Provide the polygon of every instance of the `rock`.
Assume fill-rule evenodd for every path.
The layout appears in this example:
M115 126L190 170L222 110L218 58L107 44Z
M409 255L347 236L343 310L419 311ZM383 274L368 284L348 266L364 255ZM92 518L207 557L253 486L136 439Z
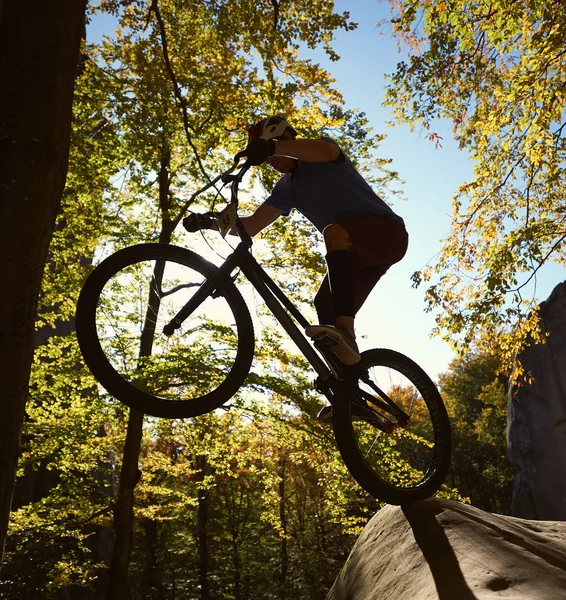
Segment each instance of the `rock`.
M509 457L515 470L512 507L513 515L524 518L548 520L566 520L566 281L556 287L546 302L541 303L540 312L543 327L550 335L546 344L529 346L519 357L526 373L531 373L535 379L533 383L510 389L508 405L508 441Z
M387 505L372 518L358 539L348 559L328 595L326 600L481 600L495 598L509 598L515 600L566 600L566 522L531 521L488 513L473 507L449 500L432 499L401 507Z

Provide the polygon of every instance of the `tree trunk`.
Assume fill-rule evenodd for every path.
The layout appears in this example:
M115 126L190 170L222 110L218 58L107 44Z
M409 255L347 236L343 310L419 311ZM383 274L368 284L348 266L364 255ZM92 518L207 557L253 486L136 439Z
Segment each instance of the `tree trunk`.
M166 598L166 592L161 578L160 567L160 563L158 555L158 549L159 541L157 523L155 520L147 518L142 520L142 525L146 534L147 552L146 583L146 588L145 595L153 600L162 600Z
M128 587L127 577L132 547L134 513L133 515L134 491L141 475L138 465L139 454L142 435L143 413L132 409L129 412L129 417L121 471L118 497L114 512L115 542L110 565L106 600L123 600L127 597Z
M33 336L40 284L59 203L64 188L68 160L72 107L73 87L84 24L86 0L63 0L53 3L42 0L24 0L8 2L0 0L0 79L3 88L0 97L0 254L4 265L0 290L0 379L2 383L2 396L0 400L0 421L2 428L0 439L0 562L2 557L10 511L33 349Z
M107 600L121 600L125 598L128 590L127 578L133 539L134 516L133 512L135 487L141 476L138 466L143 427L143 414L133 409L130 411L120 479L119 495L114 515L114 524L116 535L116 540L110 567ZM156 320L160 305L160 299L156 291L161 285L165 264L161 261L155 264L153 276L156 285L150 285L146 315L140 342L139 357L151 356L153 348ZM162 213L163 225L160 234L160 243L170 243L172 230L168 210L169 171L170 152L165 144L159 178L159 202Z
M210 600L210 590L208 573L209 569L208 537L207 529L209 502L209 490L202 488L198 490L197 520L197 534L198 554L199 574L200 600ZM198 477L200 481L204 481L207 464L206 456L200 455L196 457L196 466L199 471Z
M121 600L126 598L128 588L127 579L133 539L134 515L133 511L135 488L141 476L141 472L138 467L141 442L143 431L143 413L130 408L120 478L119 492L114 513L114 527L116 536L115 543L110 565L107 593L107 600ZM158 313L160 300L152 286L150 294L144 327L141 338L139 356L151 356L155 329L155 322L152 316ZM157 263L154 272L155 280L160 283L162 278L164 265Z
M280 479L279 488L279 508L282 533L280 548L280 554L281 566L279 582L279 600L286 600L286 584L288 568L287 528L285 486L285 457L281 455L279 462L279 475Z
M238 532L235 525L232 530L232 538L231 542L232 548L233 568L234 574L234 596L235 600L242 600L241 583L241 564Z

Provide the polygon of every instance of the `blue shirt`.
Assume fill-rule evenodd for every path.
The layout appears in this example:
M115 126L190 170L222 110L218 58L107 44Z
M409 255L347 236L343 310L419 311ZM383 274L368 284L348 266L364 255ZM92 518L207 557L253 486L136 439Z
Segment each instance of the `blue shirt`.
M344 161L315 163L311 162L303 162L293 175L289 173L284 174L274 187L266 203L281 210L287 216L293 208L299 210L321 233L327 225L370 215L376 215L394 219L403 224L403 220L377 195L355 168L349 158L342 153ZM325 141L336 144L334 140L327 138L320 138Z

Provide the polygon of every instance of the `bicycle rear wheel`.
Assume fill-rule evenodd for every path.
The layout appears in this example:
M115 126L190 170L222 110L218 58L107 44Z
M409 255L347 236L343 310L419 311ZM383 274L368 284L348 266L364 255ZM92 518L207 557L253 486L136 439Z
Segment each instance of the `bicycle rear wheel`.
M354 478L366 491L382 501L392 504L402 504L430 497L438 491L449 467L451 451L451 436L448 416L441 397L435 385L421 368L406 356L392 350L375 349L362 353L363 376L359 380L353 399L337 398L332 410L332 420L337 445L345 463Z
M211 411L228 401L238 390L248 374L253 357L254 341L252 321L242 296L228 277L196 309L171 336L163 334L163 327L173 318L205 280L217 270L215 266L189 250L164 244L143 244L121 250L100 263L89 276L80 294L76 316L77 337L85 362L97 380L110 394L131 407L153 416L171 418L193 417Z

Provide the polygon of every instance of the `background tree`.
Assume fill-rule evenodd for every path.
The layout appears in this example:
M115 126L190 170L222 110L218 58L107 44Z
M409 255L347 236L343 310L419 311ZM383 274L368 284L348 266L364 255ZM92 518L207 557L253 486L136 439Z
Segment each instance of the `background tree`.
M0 3L0 76L3 88L0 101L0 251L4 261L3 284L0 289L0 311L3 317L0 332L0 358L2 386L0 417L3 433L0 437L0 558L1 562L11 502L33 350L33 335L41 278L65 181L69 143L73 84L78 61L81 36L84 29L85 1L67 0L58 4L56 9L42 2L27 0L21 3L5 2Z
M290 41L296 38L316 43L318 37L309 29L286 29L287 20L293 18L293 13L279 12L277 23L259 23L253 31L242 24L254 19L252 15L240 20L232 3L223 7L198 5L178 7L173 1L152 5L153 17L149 22L146 3L131 4L126 11L119 12L123 32L113 44L107 42L100 57L116 75L120 97L115 117L131 135L128 139L132 162L130 181L146 198L148 231L140 227L139 205L135 210L132 222L138 235L154 234L161 243L168 243L190 200L180 199L175 192L179 184L207 182L207 169L217 166L220 157L217 148L242 147L242 126L235 128L236 139L230 142L230 120L236 125L238 112L249 115L253 120L258 101L249 102L254 92L269 102L276 97L278 108L264 106L263 112L280 112L280 107L292 107L295 97L304 97L305 101L298 113L322 122L331 120L318 108L323 102L336 101L340 96L329 87L327 77L323 71L298 58ZM120 494L115 515L117 539L110 570L110 580L118 595L122 595L131 543L133 490L137 481L137 457L141 439L142 415L131 411L128 426L120 487ZM313 18L329 30L347 24L346 17L335 19L325 10L316 11L309 5ZM277 60L296 83L290 85L274 76ZM259 76L249 51L259 52L266 76ZM152 212L160 217L157 228L152 229ZM186 141L192 153L187 157L182 144ZM154 182L147 179L152 173L158 174ZM260 7L247 7L254 15ZM157 202L153 203L152 191L157 193Z
M511 514L512 469L507 456L506 439L507 413L507 378L496 373L501 369L497 357L483 348L478 347L451 362L449 369L440 376L439 385L450 416L453 438L453 452L451 466L447 480L448 485L455 488L475 506L481 509L502 514Z
M497 337L507 365L528 335L539 340L536 305L524 287L549 260L564 264L565 216L564 212L566 143L565 136L566 16L559 2L536 0L526 3L495 1L391 0L393 33L410 54L389 78L386 100L397 120L430 130L434 140L434 118L451 119L455 138L475 163L474 180L461 185L453 201L452 227L437 263L414 276L416 281L432 281L425 295L430 309L438 309L437 326L449 341L467 346L478 327Z
M52 261L43 283L41 325L50 325L71 315L91 258L95 262L118 247L149 240L179 241L202 252L205 247L200 236L185 237L175 227L192 198L189 193L207 183L207 175L224 168L231 154L246 143L246 124L267 113L285 112L306 135L327 132L339 139L358 163L377 167L375 183L382 195L396 175L372 151L383 136L372 136L363 115L347 109L325 70L299 57L297 43L323 44L334 59L330 43L335 27L353 28L346 15L336 15L325 2L280 7L272 22L263 17L276 6L270 2L243 6L232 3L189 4L163 0L147 26L149 4L104 2L122 21L122 31L89 50L75 105L73 162L57 236L52 245ZM360 524L377 505L350 480L332 442L331 433L313 419L322 402L312 391L304 361L284 350L282 335L271 329L272 320L262 309L257 321L258 349L253 373L228 419L216 415L171 425L156 419L137 420L134 428L140 442L131 462L143 470L131 508L133 536L130 590L139 597L182 594L247 597L260 583L259 576L269 572L281 598L292 585L294 597L322 597ZM19 504L12 518L8 577L0 591L12 599L15 581L22 597L55 595L62 590L73 598L100 597L104 590L113 512L122 500L115 496L122 466L127 414L123 407L102 392L82 365L73 334L53 335L36 356L22 473L46 467L54 477L41 493ZM269 269L296 301L307 304L322 266L313 228L296 215L271 229L254 247L257 257L263 253ZM217 199L213 193L203 197L198 209L209 209ZM268 188L273 180L267 168L256 173ZM302 286L296 284L297 259L302 260ZM277 398L272 409L257 402L264 397ZM211 234L208 239L215 250L227 248ZM273 589L264 585L256 597L272 597ZM318 566L305 567L314 556L324 557ZM266 539L265 547L250 542ZM250 211L259 200L249 199ZM297 22L297 14L311 15Z
M96 387L89 373L78 367L82 360L73 334L76 298L84 277L85 265L90 263L109 218L103 216L103 197L112 198L114 178L122 163L118 139L109 122L103 116L108 110L103 74L93 61L86 60L82 65L75 87L68 175L49 249L47 266L43 274L35 338L36 348L30 381L26 420L14 500L6 574L26 595L36 589L51 590L70 585L85 574L90 577L90 562L83 557L92 555L94 564L105 559L109 529L98 516L108 513L113 492L112 471L113 436L118 433L115 410L92 396ZM31 560L35 560L34 577L24 576ZM16 558L12 552L15 544L21 549ZM21 581L15 576L22 572Z

